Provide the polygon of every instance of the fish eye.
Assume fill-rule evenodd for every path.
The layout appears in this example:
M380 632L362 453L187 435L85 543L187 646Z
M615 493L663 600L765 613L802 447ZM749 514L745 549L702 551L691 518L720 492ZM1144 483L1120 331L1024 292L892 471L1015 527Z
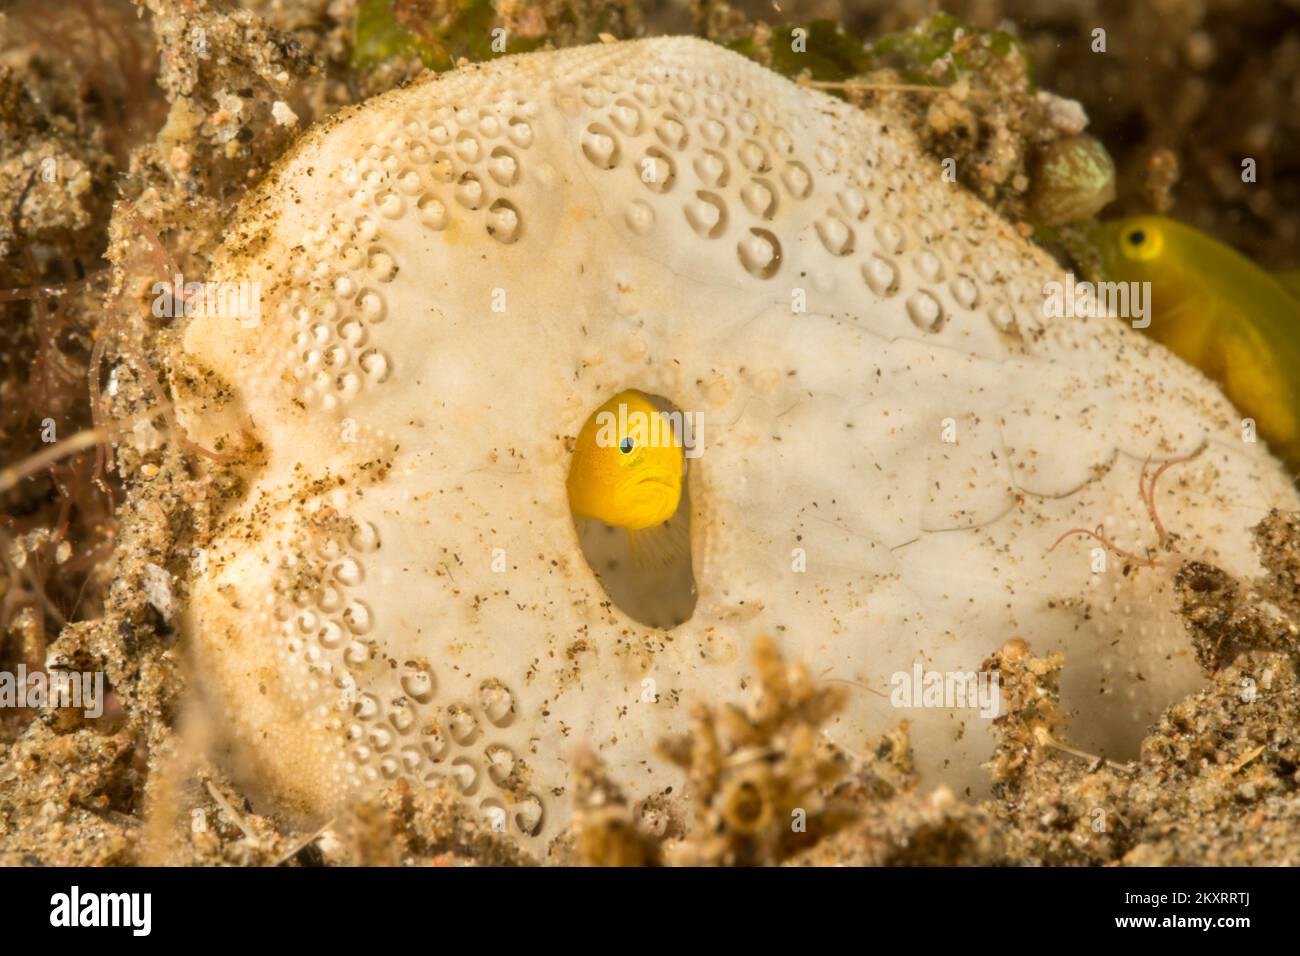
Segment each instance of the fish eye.
M618 446L621 453L625 455L630 454L635 446L632 437L624 437Z
M1147 262L1155 260L1161 255L1163 248L1163 238L1160 230L1144 225L1131 227L1122 234L1122 254L1129 260Z

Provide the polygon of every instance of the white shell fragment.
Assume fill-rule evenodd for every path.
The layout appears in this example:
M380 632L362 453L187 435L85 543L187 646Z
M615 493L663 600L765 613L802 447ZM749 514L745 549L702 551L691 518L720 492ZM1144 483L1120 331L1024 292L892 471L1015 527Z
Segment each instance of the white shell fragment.
M522 840L551 838L568 821L569 761L579 747L594 749L635 798L682 786L682 777L655 754L656 740L684 729L690 702L745 699L754 637L768 633L815 674L860 686L829 735L854 752L907 718L923 773L960 791L984 785L991 716L969 706L898 706L896 674L973 672L1010 637L1068 655L1063 678L1074 746L1126 758L1151 719L1200 680L1162 568L1135 568L1082 534L1051 547L1070 528L1103 529L1116 546L1144 555L1157 538L1138 490L1142 462L1197 454L1162 477L1156 503L1183 556L1209 559L1233 573L1257 572L1248 529L1273 506L1297 508L1296 494L1263 446L1242 442L1239 416L1200 374L1112 318L1044 319L1043 286L1061 271L924 156L896 116L867 114L697 39L667 38L523 55L396 90L315 128L243 206L214 269L217 282L258 284L260 319L194 318L176 360L185 426L206 447L243 449L241 490L222 505L188 608L187 630L201 680L254 795L283 812L323 820L354 794L382 780L445 778ZM690 462L691 546L698 600L688 621L667 631L639 625L609 600L583 557L564 491L573 438L591 411L625 387L660 396L704 420L703 454Z

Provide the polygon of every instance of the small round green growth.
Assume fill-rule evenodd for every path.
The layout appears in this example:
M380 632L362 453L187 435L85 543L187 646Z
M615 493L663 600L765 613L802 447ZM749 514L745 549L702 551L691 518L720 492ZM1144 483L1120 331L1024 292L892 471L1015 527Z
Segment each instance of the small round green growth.
M1115 165L1104 146L1092 136L1081 134L1056 141L1041 153L1036 164L1030 196L1030 211L1035 222L1041 226L1056 226L1090 219L1116 198Z

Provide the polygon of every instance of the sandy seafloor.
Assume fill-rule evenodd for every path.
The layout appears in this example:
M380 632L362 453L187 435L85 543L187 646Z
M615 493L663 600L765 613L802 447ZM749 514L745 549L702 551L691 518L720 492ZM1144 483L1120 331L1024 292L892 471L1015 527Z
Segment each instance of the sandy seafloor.
M1112 762L1060 746L1069 722L1056 701L1061 659L1034 657L1032 634L1009 642L996 659L1009 709L999 724L992 797L977 803L915 782L905 724L859 755L833 749L816 731L836 700L772 646L758 650L764 708L696 711L692 735L720 742L715 750L668 744L697 797L691 818L665 807L633 806L593 759L575 767L576 819L543 859L499 841L446 793L397 785L308 833L259 815L207 754L203 721L194 717L179 630L196 508L206 491L173 441L149 373L168 342L168 328L138 320L132 279L152 266L125 252L123 237L151 229L187 272L201 274L241 194L273 164L304 125L416 75L420 62L398 57L361 67L352 64L355 0L266 0L237 4L174 0L75 0L59 5L20 3L0 15L0 290L73 283L58 294L0 303L0 466L18 465L42 450L41 421L55 418L64 438L91 426L87 370L101 360L106 422L134 423L108 463L91 451L63 459L0 493L0 670L48 666L106 670L112 689L105 716L93 722L65 710L0 710L0 865L645 863L1117 865L1282 865L1300 861L1300 518L1276 513L1256 531L1266 577L1240 582L1209 566L1188 564L1177 575L1189 641L1206 674L1205 689L1170 708L1150 730L1135 761ZM1275 268L1296 267L1300 102L1300 6L1290 3L1167 0L1157 3L971 0L945 8L986 29L1010 21L1032 55L1036 87L1079 100L1119 166L1118 211L1163 207ZM493 15L558 45L670 31L763 39L762 22L838 19L862 38L904 28L937 9L923 1L750 5L499 0ZM972 131L959 145L988 173L979 191L1011 218L1023 211L1035 131L1022 77L988 79L1001 96L958 120L900 100L891 104L937 143L955 126ZM755 745L773 753L764 790L811 809L806 834L755 804L753 784L728 770L727 754ZM1260 178L1251 190L1222 170L1243 155L1260 156ZM1100 24L1112 39L1111 55L1099 58L1074 41ZM186 42L199 27L214 55L187 56ZM269 108L274 99L289 104L301 121L287 126ZM53 158L59 172L52 183L32 173ZM438 3L408 4L436 16Z

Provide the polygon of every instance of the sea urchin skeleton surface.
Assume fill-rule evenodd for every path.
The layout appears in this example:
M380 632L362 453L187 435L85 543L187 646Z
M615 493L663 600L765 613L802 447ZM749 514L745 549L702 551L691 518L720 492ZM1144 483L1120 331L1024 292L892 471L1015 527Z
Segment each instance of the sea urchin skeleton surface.
M1112 318L1043 318L1043 284L1063 278L1051 262L925 158L899 123L800 87L707 42L672 37L521 56L432 78L377 99L313 129L244 204L216 264L214 280L260 284L261 322L192 318L173 363L191 438L236 454L237 492L215 503L213 525L193 581L187 627L201 684L252 796L288 814L320 820L359 790L388 779L444 777L522 840L547 840L568 821L569 764L578 747L592 748L639 797L683 784L654 748L661 736L683 729L691 700L744 700L753 639L767 633L821 678L852 681L851 702L827 733L852 751L907 718L925 777L978 790L990 749L989 715L965 706L896 707L894 674L971 672L1012 636L1067 655L1064 685L1074 744L1124 757L1159 710L1196 685L1198 674L1171 602L1168 569L1137 567L1083 535L1051 547L1069 529L1104 527L1108 541L1143 555L1157 540L1138 486L1143 462L1193 456L1164 475L1155 502L1182 555L1208 558L1235 574L1256 571L1247 529L1271 507L1299 504L1265 447L1241 441L1240 418L1203 377ZM639 625L607 597L582 554L564 489L573 439L592 410L628 387L661 397L704 421L702 452L689 466L690 535L697 601L687 621L666 630Z

